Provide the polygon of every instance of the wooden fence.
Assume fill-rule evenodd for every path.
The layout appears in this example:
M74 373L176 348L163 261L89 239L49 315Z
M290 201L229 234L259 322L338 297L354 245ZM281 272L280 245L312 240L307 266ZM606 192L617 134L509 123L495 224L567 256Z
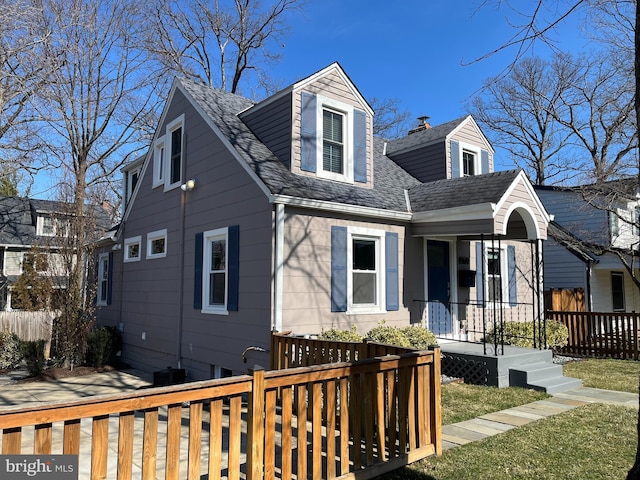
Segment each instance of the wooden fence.
M53 320L56 313L48 312L6 311L0 311L0 331L9 331L14 333L22 340L45 340L45 356L48 357L50 350Z
M550 289L544 292L544 298L545 310L568 312L582 312L586 310L585 305L585 300L584 289L580 288L573 289Z
M567 326L569 333L568 345L562 349L563 353L585 356L605 357L640 360L638 339L639 331L639 314L635 313L615 312L606 313L590 312L566 312L548 311L546 319L557 320Z
M331 341L292 336L287 334L274 332L271 337L270 361L272 370L324 364L329 363L358 361L385 355L399 355L415 351L415 349L377 343L365 340L361 342Z
M427 456L441 453L440 353L437 347L432 350L370 359L355 363L338 363L266 372L259 367L242 376L149 389L118 395L89 397L77 401L32 407L16 407L0 411L1 454L79 454L80 478L103 479L198 479L205 474L209 480L223 478L234 479L372 478Z

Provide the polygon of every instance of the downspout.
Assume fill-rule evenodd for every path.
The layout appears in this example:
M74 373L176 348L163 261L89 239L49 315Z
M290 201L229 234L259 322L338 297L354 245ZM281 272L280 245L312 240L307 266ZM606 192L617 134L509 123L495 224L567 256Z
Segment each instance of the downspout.
M587 263L586 272L586 293L585 291L587 305L586 306L587 313L592 311L591 284L592 264L593 263L590 259Z
M274 267L274 307L272 331L281 332L282 330L283 287L284 267L284 235L285 213L285 208L284 204L276 203L275 218L275 244Z
M182 336L184 309L183 305L184 297L184 266L185 224L186 202L186 196L187 192L185 189L181 189L181 222L180 229L181 233L180 244L180 253L178 270L179 272L179 283L178 322L176 336L176 365L179 370L181 368L182 347Z

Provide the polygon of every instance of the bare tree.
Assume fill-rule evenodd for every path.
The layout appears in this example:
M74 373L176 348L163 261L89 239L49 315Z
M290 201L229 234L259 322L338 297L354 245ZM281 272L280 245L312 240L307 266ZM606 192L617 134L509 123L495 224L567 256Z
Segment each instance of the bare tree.
M373 97L368 101L375 113L373 121L373 130L375 135L388 139L393 139L398 138L406 134L410 128L410 122L411 112L400 109L400 100L396 98L381 99Z
M254 73L257 85L266 82L266 66L280 58L283 37L286 33L288 15L303 6L306 0L277 0L268 2L264 7L260 0L196 0L184 1L172 0L171 2L159 1L152 7L155 24L153 29L157 34L150 37L148 47L162 63L169 73L181 75L233 93L239 92L240 84L249 72Z
M30 155L38 146L33 134L34 124L38 119L32 108L31 101L36 93L48 80L51 66L43 54L43 44L48 38L50 32L45 30L37 31L33 28L39 9L27 0L0 0L0 169L3 174L19 179L36 173Z
M588 12L609 20L602 23L596 23L596 26L611 24L621 26L620 31L605 38L609 40L614 39L609 45L614 45L614 49L619 51L626 50L632 53L634 69L632 85L634 86L633 105L636 130L640 124L640 6L637 0L571 0L567 1L553 0L538 0L531 3L531 9L524 12L519 12L523 19L523 23L515 24L516 32L512 38L482 58L488 57L499 51L515 46L517 50L514 62L518 61L536 42L541 41L553 45L549 36L550 32L566 18L583 7ZM627 476L627 480L640 479L640 403L637 424L638 438L635 462ZM549 14L548 7L557 7L550 17L544 14ZM637 143L638 153L636 158L640 161L640 143ZM638 177L640 180L640 165L638 165ZM482 4L494 3L487 0ZM498 6L504 2L497 0ZM631 39L632 45L628 44Z
M67 297L62 315L69 338L80 324L83 313L91 304L87 291L86 268L90 263L90 247L95 230L87 216L88 193L111 179L124 163L145 145L138 126L155 107L157 78L141 45L148 29L144 16L137 3L124 0L41 0L37 26L41 32L50 32L44 47L48 58L56 63L50 82L38 91L38 110L46 125L40 130L40 138L47 148L40 160L42 164L56 173L59 186L58 199L72 206L72 211L64 212L68 221L64 262L68 282Z
M553 112L561 112L560 103L562 94L568 89L573 77L573 70L566 68L565 62L547 61L537 57L523 59L515 64L507 76L491 78L485 81L482 93L474 98L469 108L475 119L482 125L494 144L505 149L518 167L523 169L535 184L542 185L561 182L570 177L572 168L570 160L562 155L567 144L571 133L554 119Z

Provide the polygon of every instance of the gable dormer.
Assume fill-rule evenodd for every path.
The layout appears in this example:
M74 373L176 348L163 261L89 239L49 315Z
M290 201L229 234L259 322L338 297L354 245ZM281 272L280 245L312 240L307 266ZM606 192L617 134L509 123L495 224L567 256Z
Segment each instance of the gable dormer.
M469 115L434 127L424 124L410 132L407 136L389 142L387 148L387 155L416 178L423 182L490 173L494 172L493 157L493 149L473 118Z
M373 188L373 165L372 161L373 143L373 111L339 65L334 63L249 109L240 116L262 142L266 144L293 173Z

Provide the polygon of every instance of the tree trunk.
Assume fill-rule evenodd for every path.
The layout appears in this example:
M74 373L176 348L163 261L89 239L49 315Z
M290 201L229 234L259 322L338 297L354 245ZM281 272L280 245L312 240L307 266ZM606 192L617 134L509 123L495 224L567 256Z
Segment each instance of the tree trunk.
M636 128L640 127L640 3L636 1L635 20L634 45L634 59L635 81L635 100ZM640 396L639 398L637 432L637 446L635 462L627 476L627 480L640 480ZM638 178L640 187L640 163L638 166ZM639 394L640 392L640 377L639 379Z

